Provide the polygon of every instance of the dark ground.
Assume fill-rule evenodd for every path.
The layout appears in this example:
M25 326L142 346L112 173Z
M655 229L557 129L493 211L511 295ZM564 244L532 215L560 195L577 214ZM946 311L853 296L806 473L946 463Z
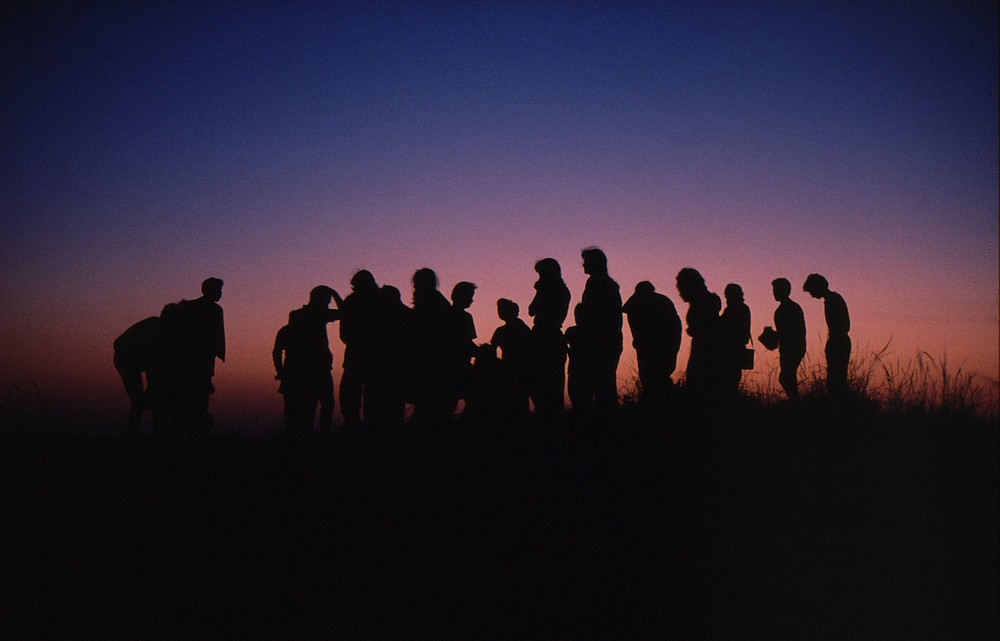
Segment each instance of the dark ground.
M996 424L921 415L904 419L854 410L747 408L725 415L647 422L627 412L613 421L491 428L459 422L445 429L393 435L342 435L297 446L283 441L219 437L198 446L96 437L0 434L3 529L0 550L0 580L6 589L2 638L306 638L994 639L998 631L998 445Z

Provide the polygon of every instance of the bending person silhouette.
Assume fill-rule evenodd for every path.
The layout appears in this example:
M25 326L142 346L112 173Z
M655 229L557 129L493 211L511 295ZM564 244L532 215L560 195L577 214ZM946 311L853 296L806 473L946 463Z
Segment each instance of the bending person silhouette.
M827 362L827 391L832 396L845 396L848 391L848 368L852 344L849 336L850 318L846 303L841 295L830 290L826 278L818 274L809 274L802 288L814 298L823 299L825 317L828 329L828 338L825 348L825 354Z
M144 409L157 409L149 391L151 387L155 390L157 379L163 367L162 358L164 335L162 320L159 316L153 316L133 324L114 341L114 364L121 378L130 402L128 421L128 433L134 435L141 430L142 414ZM145 373L145 384L142 378Z
M379 414L373 403L376 399L372 394L373 377L385 345L381 320L381 293L373 275L368 270L358 270L350 281L352 291L339 306L340 312L340 337L345 345L340 393L341 412L348 427L360 426L363 403L365 420L370 420L372 413Z
M648 281L642 281L636 285L634 293L623 306L633 338L632 343L636 353L641 391L640 400L644 403L662 404L673 387L672 375L676 368L677 355L680 347L682 328L680 319L673 302L666 296L656 292L653 284Z
M340 305L341 299L334 290L326 286L318 286L311 290L308 303L297 310L290 311L288 324L279 330L272 353L277 379L281 381L279 392L283 393L285 404L285 426L291 433L301 436L311 432L319 405L319 420L321 431L328 432L332 426L334 403L332 371L333 359L329 346L326 324L340 319L340 311L328 308L332 298Z
M577 326L586 338L582 346L588 353L584 359L585 367L590 368L583 380L591 387L582 393L583 406L574 409L595 409L608 410L618 406L617 381L617 368L623 347L622 324L622 304L619 285L608 274L607 259L603 251L594 246L582 250L583 268L588 277L577 316Z
M738 395L743 368L743 356L747 343L751 338L751 311L744 301L744 293L740 285L731 283L727 285L724 291L726 306L720 317L723 376L724 392L732 398Z
M563 411L566 385L566 369L567 347L562 328L568 313L571 295L561 276L561 267L554 258L546 258L536 262L534 268L539 277L534 285L535 295L528 307L528 313L533 319L532 333L533 351L530 381L530 395L537 413L548 416Z
M797 370L806 353L807 339L805 320L801 307L790 298L792 286L788 279L779 278L772 281L772 294L779 305L774 314L774 328L765 327L764 334L772 333L776 341L779 352L779 382L790 401L799 401Z
M708 289L703 277L697 270L688 267L681 269L677 276L677 288L681 299L690 305L686 315L687 333L691 338L690 354L686 372L686 386L692 393L705 397L718 396L721 388L720 339L720 319L721 301L719 297Z

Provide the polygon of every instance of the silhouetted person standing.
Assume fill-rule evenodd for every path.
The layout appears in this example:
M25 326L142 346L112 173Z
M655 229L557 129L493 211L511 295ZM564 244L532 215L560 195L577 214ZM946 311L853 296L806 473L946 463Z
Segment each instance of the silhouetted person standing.
M585 408L589 408L592 403L594 383L591 379L594 369L590 361L594 351L589 343L589 338L586 332L586 323L583 319L587 309L579 302L574 308L574 324L565 330L565 339L568 358L567 373L567 390L573 412L577 413Z
M705 397L717 396L720 392L721 380L720 368L720 321L721 301L719 297L708 289L702 275L694 268L684 268L677 274L677 287L681 299L690 304L686 315L687 333L691 338L690 354L686 372L686 386L692 393Z
M622 324L622 303L619 286L608 274L607 259L603 251L595 247L582 250L583 268L588 277L581 301L582 308L577 323L587 338L585 344L590 353L585 360L591 372L585 378L592 388L584 393L584 409L590 407L596 409L607 410L618 406L617 381L617 368L623 347Z
M532 333L533 351L530 392L536 411L541 415L551 415L564 410L564 397L566 385L566 371L567 345L561 329L568 313L571 295L561 276L561 267L554 258L545 258L537 262L534 267L539 279L534 283L535 295L528 308L528 313L533 319Z
M474 320L468 310L474 300L476 285L466 281L461 281L454 286L451 294L452 304L452 331L448 354L450 381L449 386L451 393L450 405L452 414L457 407L458 400L466 398L468 385L472 375L472 358L476 355L477 347L474 341L477 336Z
M731 396L737 396L742 375L743 356L747 343L751 337L751 311L744 301L744 293L740 285L731 283L727 285L724 291L726 306L721 315L720 322L722 344L723 382L725 393Z
M351 279L352 293L347 296L339 307L341 313L339 334L345 346L340 393L341 410L347 426L355 427L361 424L362 402L366 421L374 411L379 412L374 407L371 387L372 379L382 355L384 340L381 318L381 293L373 275L368 270L358 270Z
M497 304L498 317L505 323L496 329L489 343L501 351L501 376L505 388L508 392L505 404L509 414L526 414L529 409L529 386L531 371L532 341L531 330L519 317L519 306L514 301L507 299L498 299Z
M208 278L202 284L202 295L199 299L180 301L177 308L176 358L175 403L172 418L173 427L198 435L208 434L213 424L213 419L208 410L209 399L215 389L212 383L216 359L225 362L226 348L223 308L218 304L222 297L223 281L217 278Z
M311 290L308 303L297 310L290 311L288 324L278 332L272 354L278 378L281 382L280 390L285 399L285 414L286 428L295 435L304 435L311 432L319 405L319 422L321 430L328 431L332 426L335 405L332 372L333 358L329 346L327 324L340 318L339 310L328 308L332 299L341 302L336 292L327 286L317 286Z
M641 401L661 404L674 386L671 376L675 370L677 357L681 342L682 325L674 304L667 296L656 292L653 284L648 281L642 281L636 285L633 295L624 303L623 310L627 317L633 339L632 343L636 353L641 390Z
M439 424L450 417L452 413L449 362L448 357L452 350L454 319L452 307L438 288L437 274L429 268L421 268L414 273L412 280L413 289L412 340L412 362L411 393L414 406L413 422Z
M807 341L806 326L803 312L800 306L790 298L792 286L788 279L779 278L772 281L772 290L774 298L779 304L774 314L774 334L776 335L780 367L779 382L790 401L799 401L797 378L797 370L806 353Z
M123 383L130 402L128 425L128 432L134 435L140 431L143 410L153 407L147 393L162 366L162 355L164 336L161 318L156 315L133 324L114 341L114 363ZM146 375L145 386L142 374Z
M390 285L382 285L379 294L380 309L381 347L377 351L378 358L374 363L370 393L374 400L371 406L372 414L365 418L382 427L396 428L402 425L404 421L408 382L411 377L411 366L408 358L412 343L412 310L403 303L399 289Z
M302 382L296 366L296 361L300 359L302 351L294 329L287 324L280 328L276 334L272 351L272 362L276 373L274 379L279 381L278 393L282 395L284 403L283 414L283 423L286 428L293 431L299 431L297 424L304 422L297 417L302 414L301 407L301 392Z
M827 364L827 389L830 396L842 396L848 393L848 368L852 344L849 336L850 318L846 303L841 295L829 289L828 281L820 274L809 274L802 288L814 298L823 299L825 316L828 329L828 338L825 348Z

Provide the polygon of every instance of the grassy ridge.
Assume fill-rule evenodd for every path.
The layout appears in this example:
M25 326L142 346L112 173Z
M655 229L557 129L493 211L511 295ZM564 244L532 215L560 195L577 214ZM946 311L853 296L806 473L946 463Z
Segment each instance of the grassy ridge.
M992 638L997 630L997 426L975 415L885 412L869 403L842 407L816 397L797 407L746 402L730 408L682 408L653 418L628 405L617 416L598 421L568 418L559 424L485 425L462 421L420 432L349 435L303 443L226 436L193 446L105 437L5 434L2 438L5 515L2 565L5 585L14 587L8 638L80 637L89 632L144 638L192 633L197 637L261 635L270 638L386 637L481 638Z

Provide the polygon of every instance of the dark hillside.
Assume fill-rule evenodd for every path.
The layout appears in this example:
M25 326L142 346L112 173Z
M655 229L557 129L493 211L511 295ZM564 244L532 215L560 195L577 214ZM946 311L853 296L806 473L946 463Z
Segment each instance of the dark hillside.
M5 638L162 637L366 638L383 637L878 639L993 638L997 631L997 425L925 414L905 419L863 411L747 407L731 414L650 422L626 411L613 421L496 428L459 421L440 431L318 440L302 444L223 437L196 446L105 438L8 434L2 437L3 583L14 590L6 602Z

